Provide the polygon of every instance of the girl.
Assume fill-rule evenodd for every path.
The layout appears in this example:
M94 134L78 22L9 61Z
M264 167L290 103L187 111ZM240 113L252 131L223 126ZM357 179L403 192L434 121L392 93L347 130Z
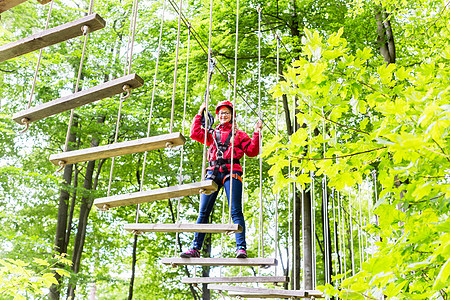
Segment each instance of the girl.
M247 258L245 235L245 223L242 211L242 168L240 164L240 160L246 153L250 158L259 154L259 142L260 130L262 126L262 120L258 121L255 127L255 131L251 139L243 130L237 130L235 125L233 157L233 175L230 176L231 166L231 159L232 145L231 143L234 111L233 104L229 101L221 101L216 107L215 113L218 115L220 124L214 130L210 129L207 134L207 146L210 146L207 154L209 166L207 172L206 180L214 180L218 186L218 190L210 195L201 194L200 201L199 216L196 223L207 223L211 212L218 194L221 187L224 187L227 197L229 205L231 204L231 216L234 224L238 224L242 226L244 232L235 234L237 249L236 258ZM191 138L201 143L205 142L205 131L202 127L201 120L203 112L206 107L204 102L200 108L198 113L194 118L190 133ZM184 258L200 257L200 251L204 242L205 233L195 233L194 239L191 248L179 256ZM230 199L230 178L231 176L233 181L232 187L233 189L231 202Z

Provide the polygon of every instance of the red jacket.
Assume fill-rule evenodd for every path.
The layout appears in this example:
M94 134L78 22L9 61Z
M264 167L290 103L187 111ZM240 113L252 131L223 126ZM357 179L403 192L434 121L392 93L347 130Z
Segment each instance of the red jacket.
M234 137L234 159L241 159L245 154L250 157L258 156L259 152L259 132L254 132L252 140L243 130L237 130ZM193 122L191 126L190 137L195 140L203 144L205 139L205 130L201 126L201 115L197 114L194 118ZM213 140L213 136L208 132L207 139L207 146L209 146L207 157L208 161L213 161L217 159L217 147ZM221 133L221 142L224 143L226 139L231 132L232 128L232 124L228 122L227 123L221 124L216 127ZM231 150L232 146L231 141L228 148L224 153L223 158L226 159L231 159ZM235 163L233 167L233 171L238 171L242 172L242 168L240 164ZM231 164L226 164L229 171L231 171ZM211 166L206 169L210 170L214 169L214 166ZM222 168L218 171L222 172Z

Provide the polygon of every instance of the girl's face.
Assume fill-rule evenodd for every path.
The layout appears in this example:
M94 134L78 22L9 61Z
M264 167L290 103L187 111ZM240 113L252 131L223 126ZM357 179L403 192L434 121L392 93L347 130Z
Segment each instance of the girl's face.
M220 124L223 124L227 122L231 121L231 111L228 107L224 106L220 108L218 116L219 116L219 120Z

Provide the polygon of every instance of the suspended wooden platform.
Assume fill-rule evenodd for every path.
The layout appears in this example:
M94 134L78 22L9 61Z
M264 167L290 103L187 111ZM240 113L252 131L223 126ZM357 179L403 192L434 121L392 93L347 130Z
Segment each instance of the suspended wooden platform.
M137 223L132 224L126 224L124 227L125 230L133 232L191 232L214 233L239 233L243 231L243 227L238 224L153 224Z
M277 260L274 258L162 258L161 261L163 264L168 265L175 267L179 265L190 265L213 266L260 266L264 267L269 266L274 266L277 264Z
M64 97L44 103L26 110L21 111L13 115L13 120L19 124L23 124L22 119L27 119L27 122L33 122L71 109L82 106L86 104L124 92L123 87L127 84L132 90L141 86L144 81L136 74L132 74L109 81L88 89L80 91Z
M204 192L208 194L217 190L217 184L211 180L205 180L205 181L173 186L146 191L125 194L95 199L93 204L101 210L109 209L109 208L135 204L180 197L195 195Z
M284 283L289 282L289 277L283 276L248 276L246 277L189 277L183 278L181 282L185 284L200 284L207 283L205 284L218 283Z
M208 284L207 288L211 290L215 290L235 292L231 294L234 296L239 296L247 298L293 298L291 297L300 298L312 298L310 297L320 298L324 296L320 291L310 290L286 290L276 289L260 288L237 286L232 286L212 284ZM228 296L231 296L230 292Z
M141 152L142 152L165 148L169 145L174 146L184 145L186 138L180 133L173 133L169 134L166 134L144 138L95 147L65 152L57 154L52 154L49 159L54 165L69 164L106 158Z
M0 46L0 62L35 51L36 50L56 44L82 35L82 27L86 25L91 32L104 28L106 23L104 19L95 13L74 21L49 29L43 31L20 40Z
M4 12L28 0L0 0L0 13ZM43 5L53 0L37 0L39 3Z

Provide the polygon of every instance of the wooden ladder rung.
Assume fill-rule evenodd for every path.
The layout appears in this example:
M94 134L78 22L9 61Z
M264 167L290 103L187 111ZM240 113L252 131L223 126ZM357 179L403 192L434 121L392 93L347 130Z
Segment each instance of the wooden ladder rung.
M309 298L313 296L316 297L323 297L321 291L296 290L285 290L277 289L259 288L239 286L232 286L212 284L208 284L207 288L211 290L216 290L234 292L233 295L251 298L251 297L258 298L289 298L293 297L300 298ZM315 295L309 293L311 292L316 292Z
M217 184L211 180L206 180L204 181L167 187L153 190L130 193L95 199L93 204L101 210L108 209L114 207L143 203L167 199L193 195L201 193L202 191L206 193L211 193L217 190Z
M15 113L12 118L16 123L23 124L22 120L27 118L28 122L33 122L71 109L79 107L86 104L124 92L123 89L124 85L129 85L132 90L143 85L143 80L136 74L132 74L109 81L88 89L62 97L22 111Z
M0 0L0 13L4 12L28 0ZM43 5L51 1L52 0L38 0L39 3Z
M214 233L239 233L243 231L243 227L238 224L154 224L136 223L131 224L126 224L124 227L125 230L132 232L191 232Z
M265 267L270 266L274 266L277 264L277 260L274 258L178 258L162 258L161 261L163 264L168 265L175 267L179 265L190 265L213 266L260 266Z
M186 140L182 134L177 132L133 140L84 149L71 151L50 155L49 159L54 165L69 164L106 158L153 150L160 149L170 146L175 146L184 145Z
M106 23L102 17L95 13L73 21L50 29L49 29L14 42L9 43L0 47L0 62L35 51L36 50L62 42L82 35L82 26L89 26L89 31L92 32L104 28Z
M207 284L212 283L284 283L289 282L289 277L283 276L248 276L246 277L190 277L182 278L182 283L187 284L194 284L203 283Z

